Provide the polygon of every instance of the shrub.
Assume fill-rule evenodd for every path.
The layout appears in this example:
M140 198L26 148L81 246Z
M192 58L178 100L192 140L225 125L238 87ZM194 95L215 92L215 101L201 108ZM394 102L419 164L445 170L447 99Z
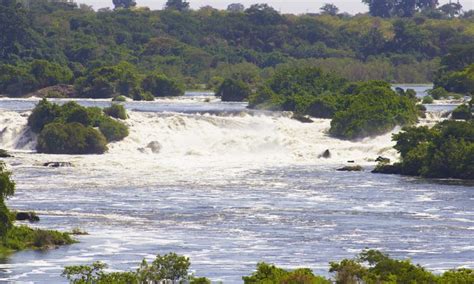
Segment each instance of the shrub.
M110 107L106 108L104 108L104 113L110 116L115 118L124 120L127 119L127 114L125 109L123 105L117 104L112 104Z
M171 79L166 76L162 74L151 74L144 79L141 84L142 89L146 92L150 92L153 96L157 97L161 97L180 96L184 95L184 86L180 84L175 80Z
M424 96L426 97L423 97L422 103L425 104L432 104L434 102L433 97L429 96Z
M111 100L114 102L126 102L126 97L121 95L117 96L116 96Z
M149 92L135 92L133 96L133 100L138 101L154 101L155 97Z
M39 103L34 109L28 118L28 126L31 128L33 132L38 133L43 129L45 125L52 122L60 116L60 108L58 105L49 103L46 99L42 99Z
M102 154L107 150L105 137L99 132L91 127L87 127L79 123L69 123L65 124L59 123L51 123L46 125L39 135L37 143L37 151L41 153L58 154Z
M439 100L443 98L447 98L448 96L448 92L442 87L438 87L434 89L428 91L428 94L435 100Z
M383 134L391 130L397 125L408 125L416 122L418 111L414 101L404 96L400 96L391 89L389 84L375 81L371 81L363 84L356 90L356 94L352 96L348 99L348 107L336 113L331 123L330 134L337 137L348 139L354 139Z
M453 119L464 120L469 120L473 118L472 112L470 107L469 106L469 105L464 104L459 106L452 112L452 117Z
M108 142L112 142L122 140L129 135L128 127L122 123L113 119L109 117L106 117L101 120L99 124L99 128L102 133L105 137Z
M242 81L231 79L225 79L219 87L216 92L216 96L221 97L221 100L225 102L240 102L248 100L249 96L250 96L251 92L250 88Z
M257 270L249 276L242 277L245 284L252 284L275 283L304 283L325 284L329 284L332 282L320 276L315 276L310 269L298 269L294 271L288 271L266 263L258 263L257 266Z

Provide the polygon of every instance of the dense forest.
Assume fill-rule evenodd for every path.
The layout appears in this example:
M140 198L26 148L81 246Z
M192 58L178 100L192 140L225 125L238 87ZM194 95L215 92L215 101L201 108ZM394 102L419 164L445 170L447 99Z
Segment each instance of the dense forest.
M114 1L116 9L101 9L97 11L86 5L78 5L65 1L27 1L1 0L0 5L0 93L16 96L24 95L42 88L59 84L74 85L70 93L80 96L95 97L119 94L140 99L150 99L154 96L181 94L184 88L214 88L230 77L254 86L267 79L280 67L299 65L317 66L328 72L335 72L349 81L378 80L403 83L414 83L439 81L440 58L449 54L452 49L466 49L469 56L464 61L472 60L474 36L474 14L471 10L463 13L457 4L438 6L436 1L367 1L370 13L354 15L339 13L337 7L329 4L322 7L320 13L299 15L282 14L266 4L256 4L246 8L239 4L231 4L227 10L217 10L207 6L197 10L189 10L189 3L181 1L169 1L163 10L152 11L132 1ZM165 82L165 87L152 83Z

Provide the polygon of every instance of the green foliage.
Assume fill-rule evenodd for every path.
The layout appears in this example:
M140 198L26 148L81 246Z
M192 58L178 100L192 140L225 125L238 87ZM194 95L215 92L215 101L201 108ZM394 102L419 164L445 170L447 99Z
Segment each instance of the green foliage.
M103 109L104 113L110 116L115 118L124 120L128 118L126 111L124 106L119 104L112 104L110 107L106 108Z
M47 124L38 136L37 145L37 150L39 153L62 154L103 154L107 149L106 145L107 141L103 134L91 127L87 127L79 123L75 122L73 123L53 123Z
M28 124L34 132L39 133L37 143L37 151L42 153L61 154L102 154L107 150L106 143L114 141L119 141L125 138L129 133L126 125L109 117L110 116L122 119L126 119L127 115L123 106L113 104L111 107L104 110L107 115L99 108L93 107L86 108L81 106L75 102L69 102L61 106L49 102L44 98L35 108L28 119ZM99 127L100 132L94 128Z
M4 241L7 234L12 227L12 223L10 213L5 203L6 199L13 195L15 191L15 184L11 177L11 172L8 171L4 163L0 161L0 236Z
M474 120L468 121L445 121L438 124L431 129L424 127L416 127L404 128L404 131L393 136L393 140L396 141L395 149L397 149L401 155L400 172L407 175L419 175L432 178L447 178L474 179Z
M128 127L122 123L113 119L108 117L105 117L100 121L99 126L100 132L104 135L108 143L109 142L120 141L122 140L129 135Z
M184 86L180 84L175 80L169 78L165 75L161 74L151 74L144 79L141 84L143 91L151 93L154 97L161 97L180 96L184 95Z
M443 98L447 98L449 94L443 87L438 87L433 89L432 89L428 91L428 94L433 98L431 99L439 100Z
M96 98L110 98L119 95L131 97L134 93L138 91L140 82L139 75L136 69L132 64L126 62L122 62L116 65L94 68L84 77L79 78L75 83L75 87L81 97Z
M242 81L231 79L225 79L222 83L218 88L216 92L216 96L221 97L221 101L233 102L231 101L238 102L247 101L251 93L250 87Z
M112 101L117 102L126 102L126 97L124 96L119 95L121 96L117 96L112 99Z
M153 262L149 264L146 260L143 260L136 272L120 272L108 273L103 270L108 266L100 262L96 262L91 265L71 266L65 267L62 275L66 277L71 283L81 284L92 283L102 284L109 283L158 283L164 280L173 281L173 283L180 283L184 281L194 284L208 284L211 282L206 278L196 278L188 274L190 263L189 258L173 253L162 255L158 255Z
M246 276L242 277L245 284L275 284L294 283L317 284L329 284L332 282L323 277L315 276L310 269L303 268L292 271L288 271L266 263L257 263L257 270L250 276Z
M452 118L454 119L465 120L469 120L473 118L472 111L470 106L466 104L465 104L458 106L452 113Z
M425 104L431 104L435 101L434 100L432 96L427 96L423 97L422 103Z
M331 123L330 133L335 136L347 139L354 139L383 134L391 130L398 125L409 125L416 122L418 111L414 100L404 96L400 96L390 89L390 85L386 83L377 81L373 81L359 85L355 90L348 100L347 108L336 113Z

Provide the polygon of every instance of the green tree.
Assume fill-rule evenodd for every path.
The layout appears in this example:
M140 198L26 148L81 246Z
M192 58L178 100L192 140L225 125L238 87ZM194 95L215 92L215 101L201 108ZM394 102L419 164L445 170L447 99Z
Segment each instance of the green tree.
M14 194L15 190L15 184L11 177L11 173L6 168L5 164L0 160L0 236L4 242L8 232L12 227L12 222L10 218L10 213L5 203L8 198Z
M144 92L150 92L153 96L157 97L180 96L184 95L184 86L179 83L175 80L169 78L163 74L154 73L149 75L142 81L141 86Z
M336 5L329 3L325 3L320 9L321 13L333 16L337 15L339 11L339 9Z
M189 2L188 2L184 0L168 0L166 3L165 8L179 11L184 11L188 10L190 5Z
M232 102L233 101L238 102L245 101L250 97L251 91L247 84L244 83L244 82L232 79L225 79L223 83L219 86L216 92L216 96L221 97L222 101Z
M136 6L136 1L134 0L113 0L113 3L115 7L115 9L123 8L128 9Z

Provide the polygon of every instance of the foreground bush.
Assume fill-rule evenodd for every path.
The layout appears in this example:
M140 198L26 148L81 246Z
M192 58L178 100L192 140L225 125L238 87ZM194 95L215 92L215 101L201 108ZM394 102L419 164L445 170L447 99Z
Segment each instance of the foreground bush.
M174 253L170 253L162 256L158 254L154 261L150 264L144 259L136 271L107 273L103 270L108 266L100 262L96 262L89 266L69 266L64 269L63 274L71 283L158 283L165 280L171 281L174 283L182 283L185 281L194 284L210 284L209 280L205 278L196 278L188 273L190 262L188 258Z
M35 108L28 119L28 124L34 132L39 133L37 143L37 151L41 153L60 154L101 154L108 150L106 146L107 142L118 141L122 140L129 134L127 126L121 122L113 119L110 117L116 117L120 119L127 119L126 109L121 105L114 104L108 108L102 109L95 107L84 107L74 102L67 103L62 106L52 104L43 98Z
M395 149L401 154L401 162L393 165L380 165L376 170L376 172L428 177L431 178L445 178L474 179L474 120L469 121L445 121L438 124L431 129L427 127L414 127L404 128L402 132L393 136L394 141L396 141Z
M459 106L452 112L452 117L453 119L462 120L469 120L473 118L471 107L468 105L464 104Z

